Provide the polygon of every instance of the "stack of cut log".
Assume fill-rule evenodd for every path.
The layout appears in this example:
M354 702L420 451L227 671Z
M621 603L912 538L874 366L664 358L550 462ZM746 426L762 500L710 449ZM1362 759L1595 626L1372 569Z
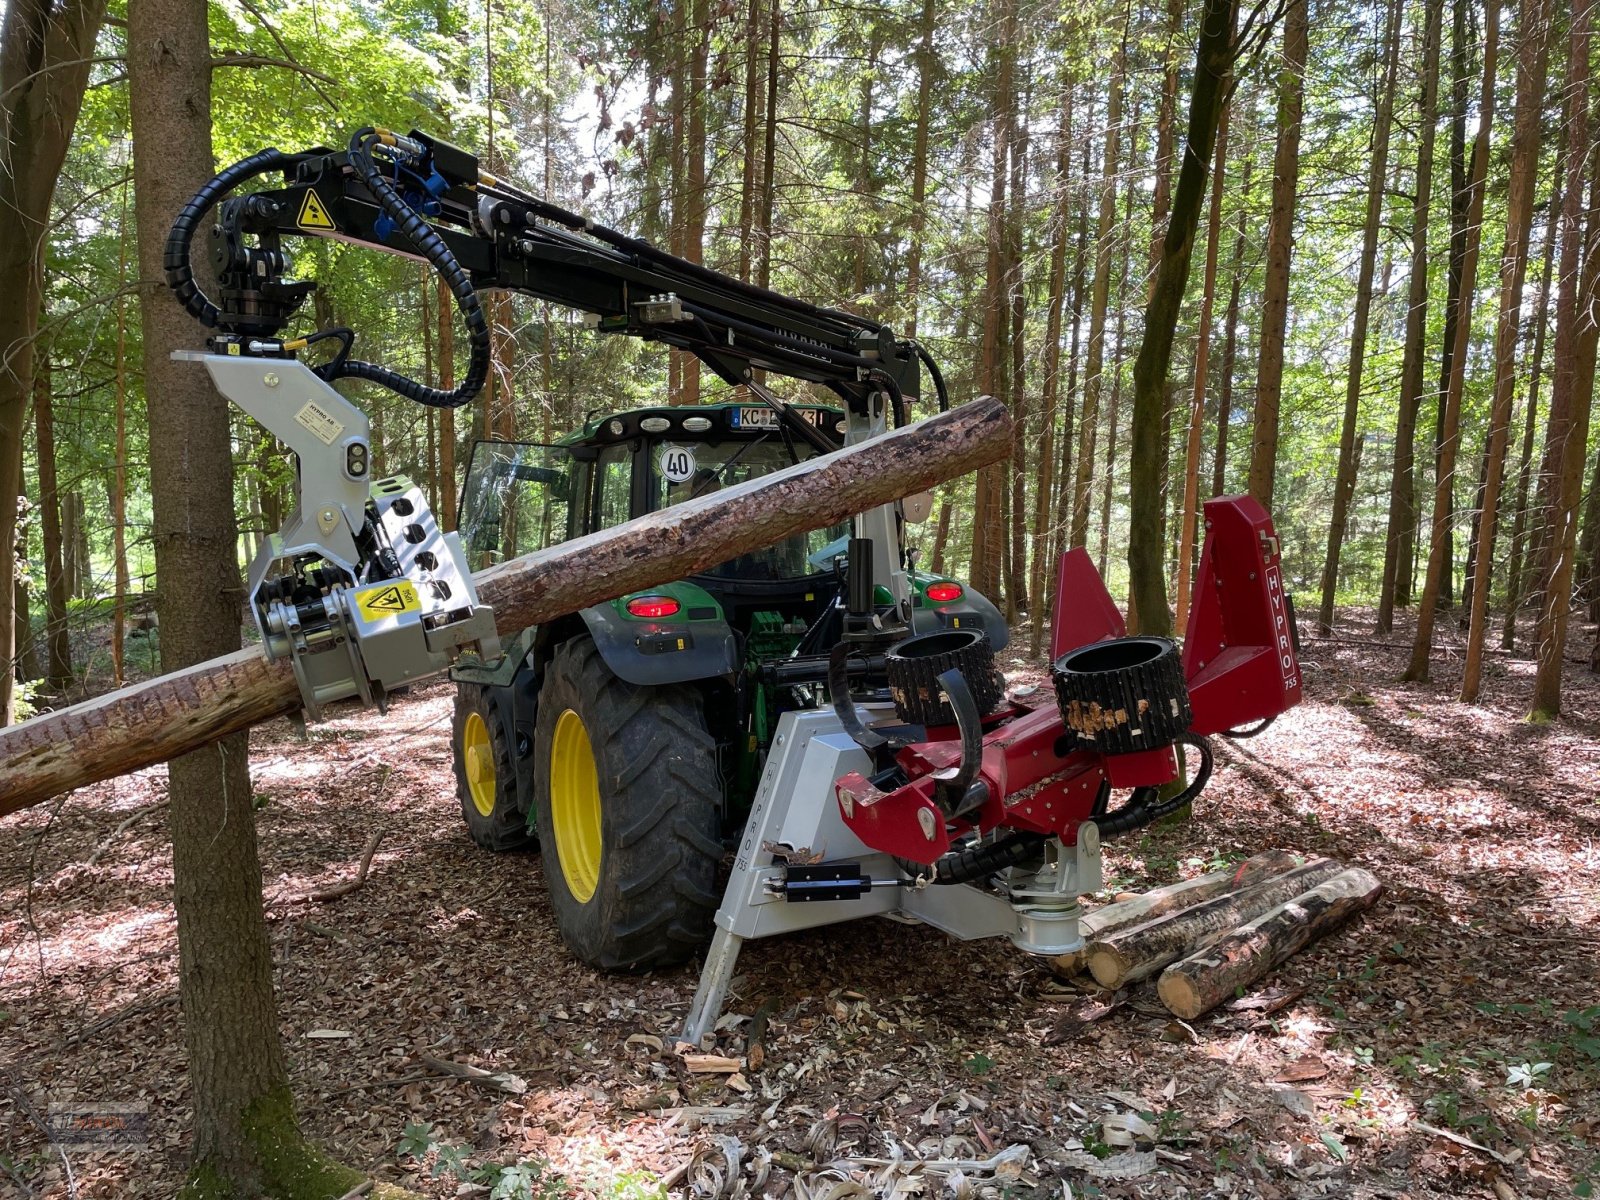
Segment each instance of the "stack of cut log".
M1101 987L1114 990L1159 974L1158 994L1165 1007L1184 1020L1203 1014L1260 979L1299 950L1376 902L1384 887L1370 872L1323 858L1303 860L1283 850L1257 854L1235 868L1164 887L1098 909L1081 920L1085 949L1056 959L1053 967L1064 976L1087 970Z

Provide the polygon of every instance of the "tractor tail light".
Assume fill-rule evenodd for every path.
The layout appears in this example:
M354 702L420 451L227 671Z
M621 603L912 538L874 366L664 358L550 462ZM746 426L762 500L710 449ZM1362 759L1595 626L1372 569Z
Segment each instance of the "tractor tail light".
M626 607L628 612L635 617L650 619L659 619L673 616L679 612L681 606L677 600L668 596L646 595L627 600Z
M960 599L964 594L963 589L959 584L952 582L938 582L926 587L925 594L928 600L937 603L949 603Z

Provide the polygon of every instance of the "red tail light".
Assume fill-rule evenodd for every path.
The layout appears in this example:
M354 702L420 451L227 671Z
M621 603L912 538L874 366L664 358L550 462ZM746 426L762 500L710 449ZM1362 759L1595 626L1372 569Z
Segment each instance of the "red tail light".
M937 603L949 603L960 599L964 593L963 589L959 584L952 582L938 582L926 587L925 594L928 600Z
M647 595L633 598L626 602L627 611L633 616L648 619L659 619L672 616L678 613L681 607L677 600L668 596Z

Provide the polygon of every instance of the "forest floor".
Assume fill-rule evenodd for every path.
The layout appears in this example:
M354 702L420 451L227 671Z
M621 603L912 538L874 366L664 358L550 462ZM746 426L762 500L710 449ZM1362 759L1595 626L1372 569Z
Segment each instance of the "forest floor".
M558 941L535 854L485 855L468 842L454 797L449 762L450 688L435 685L380 716L352 711L297 739L284 721L255 731L252 767L282 1028L304 1129L351 1164L433 1195L488 1195L458 1177L484 1162L547 1164L543 1188L609 1196L740 1194L840 1200L863 1195L1190 1197L1586 1196L1600 1165L1600 678L1569 666L1564 720L1539 728L1523 721L1533 665L1494 654L1481 706L1458 704L1459 655L1443 647L1432 686L1398 684L1409 639L1371 637L1369 614L1350 613L1337 638L1304 642L1307 701L1258 740L1221 746L1216 774L1193 818L1107 847L1109 888L1140 891L1275 846L1368 866L1390 889L1375 910L1292 960L1252 993L1187 1027L1166 1016L1147 985L1094 1021L1081 993L1005 943L957 943L933 931L869 920L747 946L729 1011L769 1015L761 1055L736 1076L688 1074L672 1043L695 991L695 968L641 977L605 977L574 963ZM67 1196L102 1197L169 1197L182 1177L189 1125L160 768L93 787L9 820L0 863L0 1195ZM55 1152L40 1132L50 1104L143 1105L148 1137L130 1150ZM422 1056L506 1072L511 1091L430 1073ZM384 834L363 888L322 904L309 894L351 877L370 836ZM725 1053L743 1055L748 1024L731 1019L717 1036ZM976 1159L957 1175L918 1172L916 1159ZM1578 627L1571 657L1583 658L1594 630Z

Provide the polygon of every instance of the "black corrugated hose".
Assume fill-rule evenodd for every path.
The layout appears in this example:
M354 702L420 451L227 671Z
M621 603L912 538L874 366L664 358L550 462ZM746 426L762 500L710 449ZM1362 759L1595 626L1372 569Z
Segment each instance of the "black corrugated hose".
M384 177L370 151L381 135L369 126L352 135L348 146L351 165L399 230L442 277L455 297L468 333L470 352L468 368L461 384L452 390L435 389L380 365L340 357L318 371L325 379L348 377L366 379L428 407L459 408L474 399L486 381L490 363L490 333L474 286L445 242ZM177 215L165 243L163 264L167 283L185 309L208 329L220 325L223 314L198 286L189 262L194 234L205 214L234 189L256 177L289 165L294 160L275 148L267 148L223 170L197 192Z
M450 391L433 388L384 367L357 360L345 360L336 375L370 380L428 407L457 408L473 400L487 379L490 359L490 332L473 284L441 236L409 205L382 174L371 154L371 147L380 135L370 126L353 133L348 146L350 162L386 214L395 221L399 231L431 264L454 294L469 336L470 354L468 369L460 385Z

